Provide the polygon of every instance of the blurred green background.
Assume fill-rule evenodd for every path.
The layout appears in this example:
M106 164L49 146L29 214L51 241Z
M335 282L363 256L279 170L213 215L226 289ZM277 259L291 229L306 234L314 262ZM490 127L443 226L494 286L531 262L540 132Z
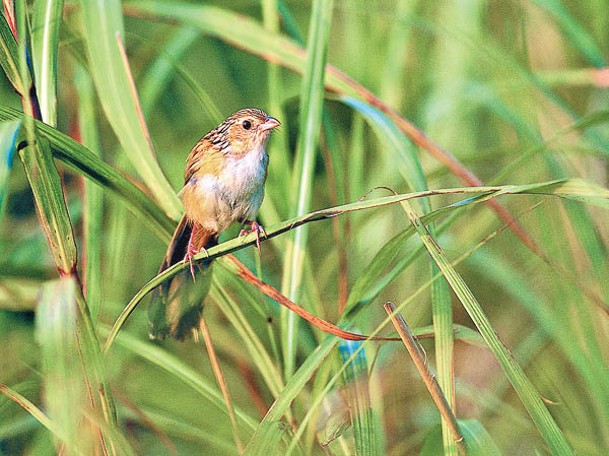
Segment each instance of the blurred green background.
M225 258L217 261L204 315L218 363L211 362L204 342L148 341L145 300L132 313L107 352L103 345L121 311L156 273L181 208L176 195L182 184L186 156L197 140L232 112L245 107L260 107L283 123L269 143L270 167L260 221L270 235L315 210L367 200L370 207L306 225L263 242L260 258L250 245L234 254L262 279L317 316L360 334L396 335L381 304L394 301L413 332L436 335L420 342L428 367L435 373L455 416L469 454L604 454L609 445L609 346L607 260L609 122L609 9L606 1L477 1L355 0L198 2L176 1L13 0L3 3L0 58L0 253L0 454L216 454L458 454L465 447L456 443L401 342L342 343L298 318L232 273ZM445 194L387 205L388 194L455 188ZM221 366L228 396L217 382L216 366ZM494 186L464 195L470 185ZM28 121L23 112L45 122L48 127ZM221 240L235 237L240 227L233 227Z

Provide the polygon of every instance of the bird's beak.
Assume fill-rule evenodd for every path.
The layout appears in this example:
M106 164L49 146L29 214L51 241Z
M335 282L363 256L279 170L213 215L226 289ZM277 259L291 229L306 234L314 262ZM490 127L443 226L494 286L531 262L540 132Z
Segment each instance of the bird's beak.
M265 122L259 126L260 131L265 131L270 130L277 127L281 125L281 123L276 119L272 117L268 116Z

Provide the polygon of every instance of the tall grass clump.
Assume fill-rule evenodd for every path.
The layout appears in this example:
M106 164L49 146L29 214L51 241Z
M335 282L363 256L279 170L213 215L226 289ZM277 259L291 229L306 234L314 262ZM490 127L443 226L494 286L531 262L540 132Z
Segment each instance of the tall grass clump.
M6 0L0 20L0 346L0 454L243 454L446 455L469 454L603 454L609 446L609 303L607 158L609 154L609 45L606 32L609 12L601 2L546 1L504 2L326 1L199 2L184 0L108 1ZM187 342L148 340L145 305L151 290L189 265L182 263L156 274L182 208L179 197L186 155L196 141L229 114L243 107L261 107L283 123L269 144L270 166L260 220L268 234L257 254L254 235L238 238L233 226L208 253L216 262L199 332Z

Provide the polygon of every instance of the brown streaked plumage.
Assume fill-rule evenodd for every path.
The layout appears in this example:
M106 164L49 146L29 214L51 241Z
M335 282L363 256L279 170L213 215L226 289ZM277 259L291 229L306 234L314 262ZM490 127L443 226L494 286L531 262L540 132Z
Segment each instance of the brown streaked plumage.
M280 122L258 109L243 109L229 116L224 122L200 139L190 152L187 161L184 186L180 192L185 211L185 215L178 225L161 266L160 272L183 259L190 262L193 279L188 280L188 273L180 274L157 288L149 309L150 333L151 338L161 339L168 335L180 339L186 338L198 325L203 299L209 286L209 273L211 261L200 263L196 268L192 261L193 255L216 245L219 234L235 222L250 224L257 233L263 229L254 221L264 196L264 184L267 176L268 158L265 148L271 132ZM197 279L194 283L195 269L197 273Z

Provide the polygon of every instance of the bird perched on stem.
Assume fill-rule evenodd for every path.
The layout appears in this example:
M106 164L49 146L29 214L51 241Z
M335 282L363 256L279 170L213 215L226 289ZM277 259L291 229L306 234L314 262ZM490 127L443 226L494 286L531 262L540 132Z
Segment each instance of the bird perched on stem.
M202 301L208 291L211 281L209 276L211 259L195 265L192 256L216 245L220 233L236 222L251 226L249 230L242 230L240 234L256 231L258 248L260 248L260 235L265 232L255 219L264 197L264 186L267 175L268 161L266 146L272 130L280 125L279 121L258 109L243 109L233 114L198 141L189 154L186 165L184 186L180 192L185 212L175 231L160 269L159 273L178 262L184 260L190 262L190 271L184 271L158 287L152 298L149 309L150 338L161 339L168 335L181 340L188 336L198 325L202 309Z

